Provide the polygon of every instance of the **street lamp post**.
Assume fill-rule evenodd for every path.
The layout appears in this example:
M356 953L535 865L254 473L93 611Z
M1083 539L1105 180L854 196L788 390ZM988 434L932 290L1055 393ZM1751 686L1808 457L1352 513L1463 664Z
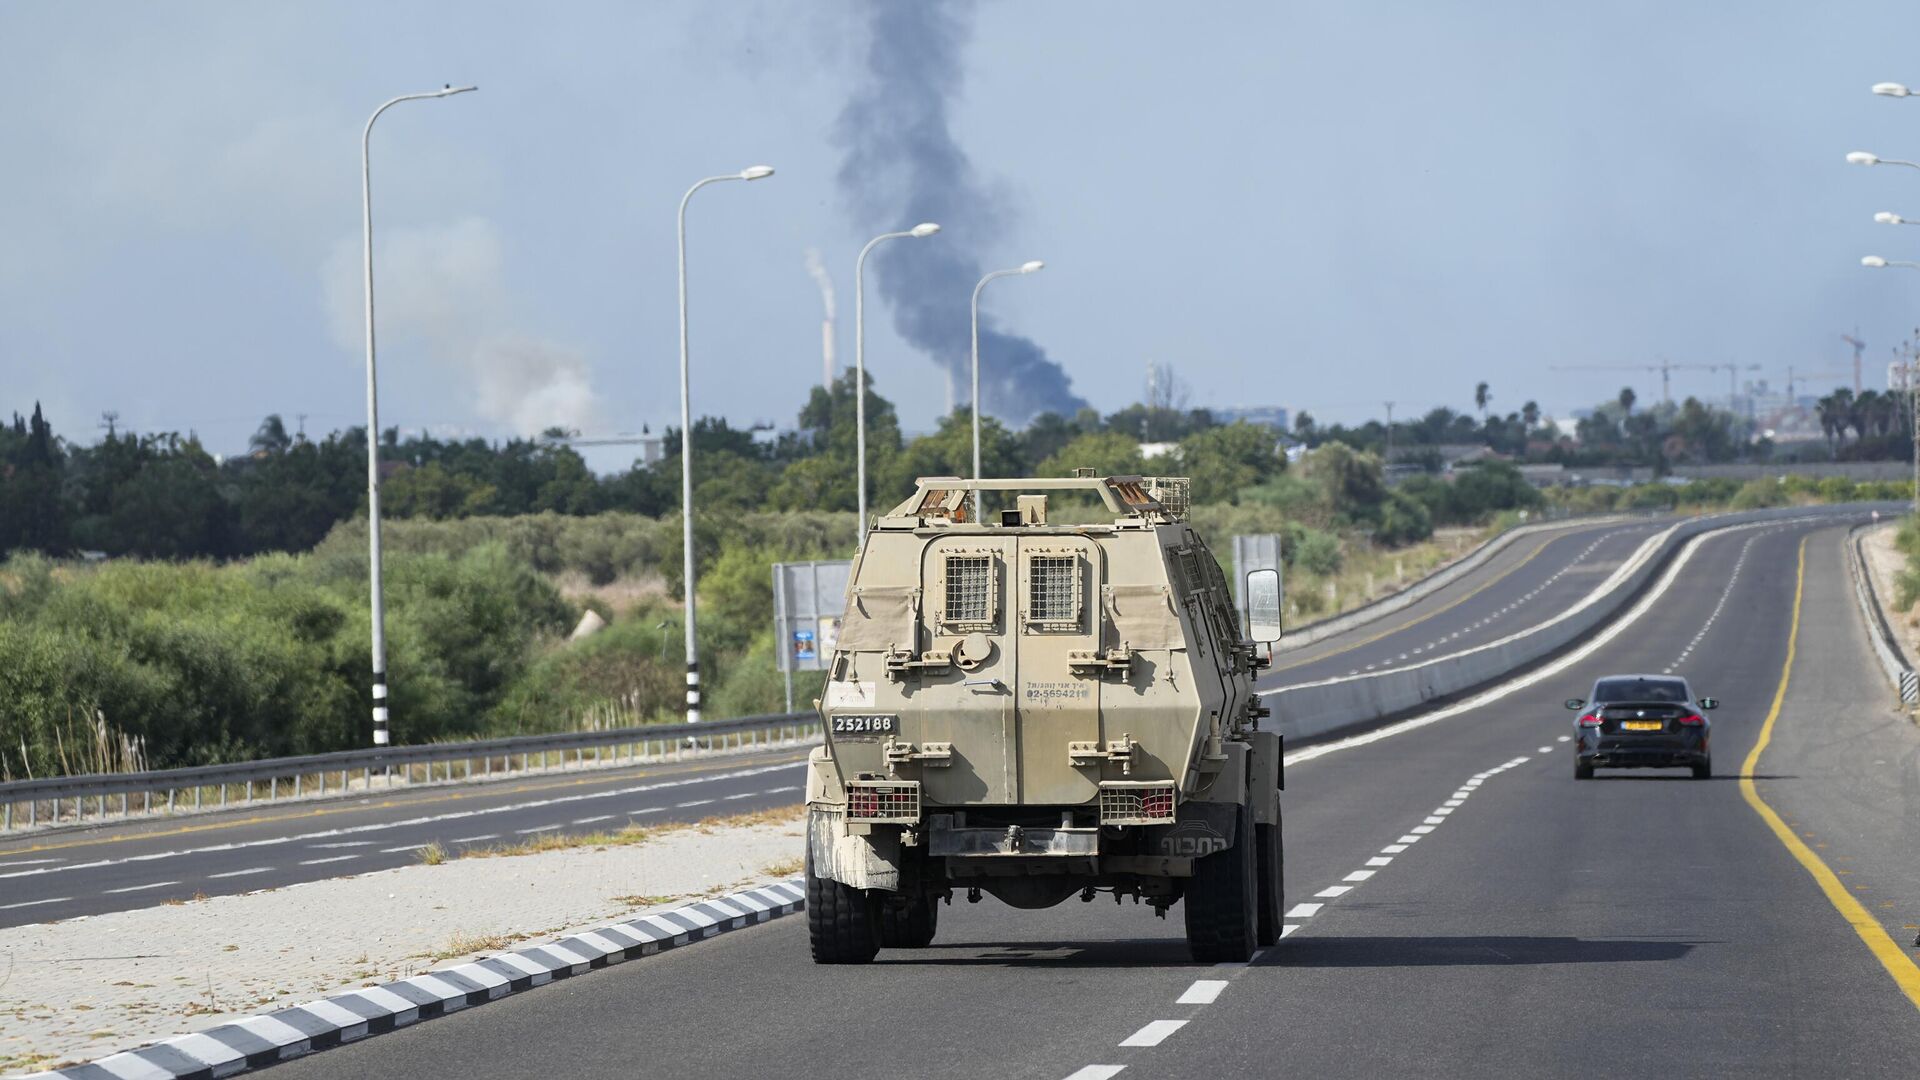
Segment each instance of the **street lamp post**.
M773 167L758 164L736 173L705 178L692 185L680 201L677 222L678 250L679 347L683 524L683 587L685 614L683 623L686 669L686 721L694 724L700 720L700 697L696 640L696 580L693 533L691 419L690 411L686 255L686 209L692 195L706 185L729 180L756 180L774 175Z
M1914 513L1920 516L1920 379L1914 379L1914 365L1907 365L1907 391L1908 405L1916 418L1914 422ZM1920 264L1906 259L1886 259L1879 256L1864 256L1859 263L1867 269L1886 269L1891 266L1903 269L1920 269Z
M1920 169L1920 163L1898 159L1886 159L1867 151L1852 151L1845 156L1846 163L1869 166L1880 165L1898 165L1913 168Z
M855 319L856 323L856 384L857 532L856 549L862 545L867 527L866 428L865 424L864 335L863 301L864 263L869 252L883 241L901 238L924 238L938 233L941 227L937 223L925 222L903 231L888 232L875 237L863 246L856 261Z
M972 445L972 475L975 482L982 478L980 438L980 381L978 308L980 294L988 282L1000 277L1030 273L1043 269L1044 263L1039 260L1031 260L1018 267L990 272L979 281L972 293L971 306L971 381Z
M402 95L389 100L372 113L363 131L362 149L365 354L367 384L367 447L370 580L373 744L382 747L390 742L387 696L378 456L379 431L377 398L374 281L370 179L370 138L374 123L388 109L401 102L445 97L478 89L472 85L456 88L448 84L438 91Z

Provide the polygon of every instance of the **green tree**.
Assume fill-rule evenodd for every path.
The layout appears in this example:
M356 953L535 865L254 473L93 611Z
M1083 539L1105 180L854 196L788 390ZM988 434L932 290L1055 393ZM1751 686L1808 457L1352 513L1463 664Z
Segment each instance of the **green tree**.
M1197 503L1236 502L1243 489L1259 484L1284 468L1285 459L1279 454L1276 437L1270 428L1238 420L1233 424L1202 430L1182 440L1179 450L1181 468L1193 481L1192 497Z

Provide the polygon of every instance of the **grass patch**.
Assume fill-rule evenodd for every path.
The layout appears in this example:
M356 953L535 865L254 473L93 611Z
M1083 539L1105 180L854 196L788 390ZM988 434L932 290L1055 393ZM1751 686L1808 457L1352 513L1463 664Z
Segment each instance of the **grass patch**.
M770 875L782 877L790 877L801 873L804 868L804 858L795 857L770 863L763 867L763 871Z
M631 825L615 830L604 830L583 834L543 833L518 842L462 850L458 856L462 859L518 856L585 847L598 848L632 846L644 843L659 831Z
M505 950L518 941L524 940L530 935L506 933L474 934L455 932L442 947L424 954L425 958L435 961L441 961L483 952L496 952Z
M431 842L417 850L416 857L419 863L430 866L440 865L446 861L447 855L445 850L436 842Z

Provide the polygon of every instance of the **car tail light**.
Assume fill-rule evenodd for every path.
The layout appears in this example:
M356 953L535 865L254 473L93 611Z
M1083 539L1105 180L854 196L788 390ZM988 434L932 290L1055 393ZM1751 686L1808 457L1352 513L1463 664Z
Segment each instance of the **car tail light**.
M1578 726L1583 727L1600 727L1602 722L1600 716L1596 713L1589 713L1581 716L1578 722Z
M1678 720L1679 724L1685 726L1700 726L1705 723L1704 718L1698 714L1690 714L1682 716Z

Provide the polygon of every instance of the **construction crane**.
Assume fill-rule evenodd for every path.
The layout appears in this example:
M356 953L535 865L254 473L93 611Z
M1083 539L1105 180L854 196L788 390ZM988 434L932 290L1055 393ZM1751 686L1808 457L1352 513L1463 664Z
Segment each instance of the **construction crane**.
M1859 332L1857 326L1852 335L1842 334L1841 339L1853 347L1854 352L1853 363L1853 391L1856 396L1860 394L1862 387L1862 357L1867 344L1858 337Z
M1633 371L1658 372L1662 380L1662 398L1665 403L1672 404L1670 385L1671 372L1678 370L1717 370L1728 365L1677 364L1662 358L1657 363L1641 365L1554 365L1549 370L1562 371Z
M1845 371L1815 371L1811 372L1799 371L1794 366L1788 366L1787 373L1786 392L1789 403L1795 400L1794 385L1798 381L1826 378L1845 378L1849 373Z
M1762 369L1760 363L1741 365L1729 362L1728 363L1710 364L1699 366L1707 369L1718 370L1724 369L1727 373L1729 378L1729 397L1728 406L1730 412L1734 410L1738 399L1737 374L1740 370L1757 371Z

